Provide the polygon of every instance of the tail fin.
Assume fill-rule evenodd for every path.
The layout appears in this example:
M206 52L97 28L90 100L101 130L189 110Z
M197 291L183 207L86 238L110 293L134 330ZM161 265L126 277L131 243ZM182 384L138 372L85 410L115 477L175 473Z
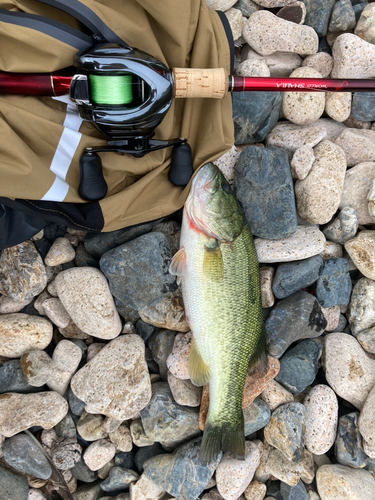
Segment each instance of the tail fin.
M241 409L241 416L236 422L226 422L215 425L211 424L208 418L205 424L204 432L201 445L200 456L201 463L205 465L215 460L221 451L230 453L235 458L239 460L244 460L245 450L244 423L243 414Z

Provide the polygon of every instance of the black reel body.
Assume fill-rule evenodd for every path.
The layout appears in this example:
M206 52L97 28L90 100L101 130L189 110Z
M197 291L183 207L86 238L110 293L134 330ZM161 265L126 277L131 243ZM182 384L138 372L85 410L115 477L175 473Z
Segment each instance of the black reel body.
M81 52L77 54L74 61L77 68L77 74L73 77L70 89L70 98L78 107L80 115L84 120L92 122L108 138L108 146L86 148L80 160L80 169L81 179L78 193L83 198L92 202L101 199L107 194L107 187L102 171L101 161L98 152L114 152L130 154L136 157L141 157L153 151L173 146L172 162L168 178L173 184L183 186L188 183L193 173L191 162L191 150L185 139L178 138L165 141L152 139L155 129L161 122L171 106L173 95L173 80L171 71L164 64L145 52L126 46L108 43L92 47L88 52ZM118 77L122 77L119 96L112 84L119 81ZM98 81L101 85L104 80L110 88L97 87Z

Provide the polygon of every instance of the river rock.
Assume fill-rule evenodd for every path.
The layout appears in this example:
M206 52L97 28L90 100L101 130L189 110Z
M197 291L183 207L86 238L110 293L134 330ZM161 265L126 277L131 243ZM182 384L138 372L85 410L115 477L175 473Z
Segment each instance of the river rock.
M148 342L148 346L151 350L153 360L158 364L159 368L160 375L163 380L167 380L168 370L167 366L166 361L168 357L172 351L175 337L175 333L169 330L160 330L153 334L150 338Z
M285 483L281 482L280 487L280 492L283 500L309 500L310 496L307 492L303 482L300 480L296 486L291 486Z
M113 432L109 432L109 438L112 443L116 446L116 451L127 452L131 451L133 444L131 435L129 427L125 424L122 424L115 430Z
M293 123L300 125L312 124L323 114L325 107L325 94L322 92L288 92L290 91L284 93L282 109L285 117ZM314 69L309 67L301 67L293 71L290 76L296 78L322 78L322 75Z
M317 34L321 37L325 36L327 33L329 22L335 2L335 0L302 0L306 7L306 13L305 24L313 28Z
M82 458L91 471L96 471L101 468L111 460L115 456L116 450L115 446L111 443L103 439L101 439L90 444L85 451Z
M90 483L94 482L97 478L98 476L96 472L97 471L91 471L82 459L75 464L71 470L72 473L75 478L81 481L86 483Z
M154 444L154 440L148 437L145 432L142 424L141 420L133 420L130 425L130 431L133 443L137 446L140 447L148 447L153 445Z
M356 337L359 342L365 351L372 354L375 354L375 327L371 327L371 328L364 330L361 331Z
M374 222L368 212L367 199L367 195L373 180L375 177L375 162L365 162L357 165L347 171L345 178L343 190L340 203L340 208L347 207L352 207L357 213L359 224L371 224Z
M336 257L341 258L343 257L343 249L342 245L329 241L326 240L325 245L324 251L320 253L320 256L325 260Z
M282 102L282 97L280 92L260 92L256 91L251 93L242 92L233 94L232 103L232 114L234 125L235 143L236 145L257 143L264 140L268 133L274 126L277 123Z
M204 489L210 480L222 457L222 453L213 461L203 466L199 458L201 438L197 438L182 445L172 454L167 454L159 455L148 460L144 465L144 471L146 476L154 483L174 497L180 500L195 500Z
M249 436L259 430L263 428L269 421L271 413L269 408L267 404L260 398L256 398L250 405L243 409L244 422L245 430L245 436Z
M20 357L25 353L31 350L36 349L41 350L48 346L52 338L53 330L52 324L46 319L36 316L29 315L21 313L8 314L0 315L0 355L6 357L14 358L15 357Z
M349 117L351 113L351 108L352 100L351 93L345 92L328 92L326 96L325 107L325 111L328 116L334 120L341 122L345 122Z
M74 322L80 329L86 333L95 337L106 339L112 339L118 336L121 331L122 325L106 280L103 274L96 268L84 267L86 268L73 268L59 273L55 280L57 293L63 305Z
M267 350L272 356L279 357L284 353L292 342L305 338L314 338L320 336L323 332L327 324L318 302L315 297L304 291L300 291L280 301L271 312L265 323L267 335Z
M225 16L227 17L232 33L233 39L236 40L240 38L242 34L242 30L246 19L245 18L240 10L232 7L226 11L225 12Z
M352 7L352 3L348 0L340 0L334 5L330 19L329 30L331 33L340 32L353 29L356 25L356 19L354 11Z
M323 266L323 259L317 255L308 259L295 262L283 263L278 266L272 284L272 291L279 300L287 297L300 290L309 286L317 281L321 267Z
M43 479L47 479L52 475L52 470L40 446L30 437L24 434L19 434L6 440L2 448L4 456L4 459L8 464L19 472L29 474L35 477Z
M167 359L167 366L173 376L179 379L184 380L189 379L188 367L188 363L190 348L192 340L192 332L190 331L185 334L177 334L175 337L173 348Z
M335 140L335 144L339 146L344 151L348 167L354 166L364 162L373 162L375 159L375 131L371 130L353 128L353 129L348 128L341 133Z
M171 372L168 372L168 383L170 387L174 400L179 404L185 406L194 407L198 407L200 404L202 391L201 387L194 386L190 380L182 380L177 378L173 376Z
M342 465L347 465L356 468L364 468L367 464L369 458L364 451L363 446L362 437L358 427L358 422L359 412L355 412L342 416L339 420L336 440L335 441L335 456L338 462Z
M276 15L281 18L298 24L304 24L306 13L306 9L305 5L301 2L298 1L291 4L292 5L287 5L283 7L278 11Z
M33 299L29 299L24 301L18 301L4 295L3 294L0 298L0 314L7 314L12 313L19 312L31 303Z
M329 222L339 207L344 181L346 169L346 162L345 155L341 148L329 141L324 141L314 148L315 161L309 173L305 179L301 180L297 180L295 187L297 206L299 215L310 222L318 224L323 224Z
M68 410L68 405L64 398L57 393L52 391L48 392L41 392L34 394L25 394L7 393L0 395L0 433L7 437L11 437L20 432L33 426L40 426L45 429L50 429L56 425L66 414Z
M304 145L306 146L302 146L296 150L290 163L291 172L294 179L298 179L302 180L307 176L310 171L315 160L314 150L308 145Z
M218 492L226 500L237 500L244 491L252 479L256 469L259 464L262 450L255 442L249 441L245 441L245 457L244 461L233 458L227 453L224 454L216 470L216 474L215 474Z
M136 483L130 484L130 493L132 500L160 500L164 496L166 492L155 483L148 478L145 474L142 474L140 478Z
M372 93L366 92L361 93L360 92L353 93L353 98L351 112L351 116L355 119L364 122L375 121L374 103L375 104L374 98Z
M5 500L28 500L28 496L29 488L27 480L24 476L9 471L2 467L0 467L0 487L1 493Z
M280 51L296 53L300 55L307 55L316 53L318 50L318 37L314 30L308 26L296 24L277 17L269 11L265 10L261 10L252 14L246 23L243 30L243 37L249 45L261 55L268 55Z
M186 332L190 330L186 320L184 306L182 298L181 291L177 289L177 291L157 299L139 310L139 314L142 320L147 323L159 328L163 328L180 332Z
M292 394L280 384L274 380L271 380L267 386L263 391L260 396L260 397L267 405L271 411L275 410L278 407L284 404L289 402L293 402L294 400L293 394Z
M264 61L255 59L247 59L239 64L236 69L236 75L243 76L266 77L270 77L270 71L268 67Z
M355 338L350 335L339 332L329 333L325 338L324 355L322 362L324 368L327 381L337 395L341 397L359 409L362 408L370 391L375 383L375 361L368 356Z
M336 434L338 415L338 405L337 398L333 390L326 385L318 384L309 391L303 403L306 409L306 417L305 422L306 426L305 445L310 452L316 455L321 455L325 453L331 448L334 443Z
M375 243L375 231L361 231L356 237L345 243L345 248L355 265L364 276L375 281L375 255L373 250Z
M95 414L90 414L85 411L84 410L81 416L77 423L77 430L80 436L86 441L94 441L108 437L108 431L103 427L104 421L103 415Z
M157 382L152 385L152 397L148 405L140 411L143 428L148 437L163 444L163 446L172 447L182 442L199 434L198 417L198 411L193 408L185 407L178 405L174 400L171 392L167 383L163 382Z
M26 393L37 392L41 389L34 387L27 383L20 366L20 360L14 359L15 360L6 361L0 365L0 394L7 392Z
M109 343L87 364L75 374L71 382L72 389L76 396L86 403L86 410L91 413L100 413L118 420L124 420L130 418L147 405L151 397L151 385L145 357L144 343L140 337L135 334L128 334L115 339Z
M375 295L375 284L373 280L366 278L362 278L354 285L348 318L352 335L357 336L362 331L371 328L375 325L375 309L374 305Z
M253 61L264 62L268 67L271 77L289 77L292 71L301 66L303 60L298 54L287 52L277 52L267 55L260 55L247 44L245 44L242 49L241 54L241 60L244 61L248 60Z
M349 270L350 266L347 259L339 258L332 258L325 260L316 284L316 297L322 307L327 308L337 305L344 306L348 305L352 288L351 277L350 279Z
M323 78L327 78L330 74L333 66L333 59L331 55L325 52L320 52L320 51L315 54L311 55L304 58L302 64L303 67L307 66L312 68L319 72Z
M359 416L358 423L358 427L361 434L363 438L364 442L365 449L367 453L371 458L375 458L375 453L370 453L369 450L374 450L375 438L374 430L375 424L375 387L369 393L361 411Z
M298 462L303 455L304 451L305 427L305 418L306 412L305 408L302 404L291 402L278 407L272 414L270 420L264 429L264 436L267 441L284 455L289 461Z
M371 473L362 469L356 469L338 464L333 464L329 465L324 465L318 468L316 476L317 486L319 494L323 500L363 500L365 497L369 499L375 497L375 480Z
M101 489L106 492L114 492L122 490L128 488L130 484L135 482L139 479L139 475L135 471L128 469L123 468L119 466L116 466L111 469L108 476L101 484Z
M321 253L325 248L325 238L322 232L314 226L298 226L296 232L291 236L278 240L274 240L262 238L255 238L254 241L259 263L264 263L287 262L305 259Z
M75 251L70 242L68 238L64 237L58 237L53 243L46 256L44 260L45 264L49 266L53 266L60 265L65 263L70 262L75 259Z
M341 35L336 39L332 49L332 53L334 61L331 78L350 78L354 79L369 78L375 76L375 46L363 40L354 34L346 33Z
M275 380L279 382L292 393L299 393L305 390L308 385L312 384L316 376L319 367L318 363L322 350L321 344L317 341L308 339L300 342L293 348L287 351L280 359L280 370Z
M41 293L47 284L47 277L45 267L42 260L33 243L29 240L9 248L3 249L0 256L0 293L18 301L26 301Z
M292 179L286 152L279 148L268 148L248 147L241 154L236 167L234 182L234 191L243 208L246 219L249 223L252 234L264 238L279 239L292 235L297 230L297 221Z
M272 283L275 270L272 266L261 266L260 269L261 298L262 302L262 308L272 307L275 301L274 295L272 291Z
M172 256L171 246L167 236L158 232L152 232L138 237L105 253L100 260L100 268L108 280L112 294L124 304L134 310L139 310L151 302L168 294L176 289L175 277L169 274L169 266Z
M327 239L340 244L344 244L355 236L358 228L358 217L356 212L353 208L349 207L344 207L340 212L337 218L327 225L323 232Z
M48 299L47 299L42 303L42 307L45 313L52 323L54 323L57 327L61 328L65 328L69 325L70 321L70 317L66 310L58 298L53 297Z
M284 148L288 153L289 159L291 159L296 150L304 146L308 146L312 148L318 144L321 141L327 138L327 130L321 125L319 120L316 124L300 126L289 122L281 122L276 125L267 136L267 147L272 146Z
M355 27L354 33L362 39L366 40L370 43L374 43L374 36L375 14L375 7L368 3L364 9L361 14L356 26Z

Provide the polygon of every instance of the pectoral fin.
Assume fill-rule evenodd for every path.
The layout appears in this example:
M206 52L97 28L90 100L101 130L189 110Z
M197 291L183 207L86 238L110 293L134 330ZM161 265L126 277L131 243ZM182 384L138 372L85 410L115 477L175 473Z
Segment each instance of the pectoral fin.
M209 238L204 247L203 270L205 277L212 281L221 281L224 276L224 267L222 254L219 241L213 238Z
M169 273L173 275L177 275L177 284L179 284L181 280L181 276L182 278L186 273L186 253L184 248L181 248L173 257L170 264L169 269Z
M198 351L196 344L193 337L190 349L188 366L189 376L192 383L197 386L202 386L206 384L209 380L210 373L209 372L209 368L203 360L201 356Z

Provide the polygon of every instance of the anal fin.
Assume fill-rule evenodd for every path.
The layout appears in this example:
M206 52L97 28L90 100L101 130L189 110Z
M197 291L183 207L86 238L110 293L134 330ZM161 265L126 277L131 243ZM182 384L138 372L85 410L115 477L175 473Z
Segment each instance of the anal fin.
M193 337L190 349L188 366L189 376L192 383L197 386L203 386L209 381L210 373L208 365L204 362L201 356L198 351L196 344Z

